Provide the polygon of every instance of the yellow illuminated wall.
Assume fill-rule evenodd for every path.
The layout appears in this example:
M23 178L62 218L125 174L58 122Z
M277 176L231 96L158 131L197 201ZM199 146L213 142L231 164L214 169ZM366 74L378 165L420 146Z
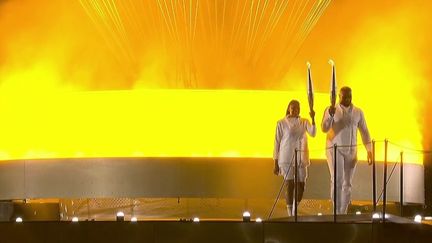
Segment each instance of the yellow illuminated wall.
M292 99L299 99L302 105L301 112L304 118L309 116L305 92L217 90L160 90L82 92L64 92L37 94L24 93L22 94L4 95L0 98L1 112L4 119L0 119L0 132L2 136L0 143L0 159L80 157L272 157L276 121L285 115L287 103ZM388 129L386 123L380 122L381 117L370 115L365 111L367 121L373 137L378 141L388 137L394 142L416 147L421 145L411 141L419 141L420 132L413 134L417 127L410 127L396 133ZM309 141L312 158L325 158L325 134L318 131L318 136ZM320 126L323 112L328 103L329 98L328 94L316 94L315 103L317 125ZM389 160L395 161L400 151L390 148ZM421 162L421 157L406 155L406 161ZM360 146L360 159L365 160L364 147ZM377 142L377 148L382 152L382 143Z
M431 150L430 116L432 100L430 95L432 74L430 48L432 23L429 19L432 3L425 1L341 1L319 0L314 1L194 0L152 0L132 1L110 0L39 0L2 0L0 6L0 159L62 157L139 156L218 156L271 157L276 120L282 117L290 98L301 100L303 116L307 117L305 86L305 61L311 61L316 95L316 119L319 125L323 110L327 106L330 75L329 57L336 61L338 86L347 85L353 87L353 102L364 110L373 138L381 141L386 138L405 147ZM310 143L313 158L324 158L324 135L320 133ZM405 153L408 161L422 163L421 153ZM390 145L390 161L398 158L401 147ZM382 142L378 142L377 159L383 158Z

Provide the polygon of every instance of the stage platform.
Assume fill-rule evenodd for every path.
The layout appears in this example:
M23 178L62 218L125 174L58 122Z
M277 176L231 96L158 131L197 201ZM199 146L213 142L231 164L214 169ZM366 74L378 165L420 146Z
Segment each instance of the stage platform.
M141 242L163 243L180 242L196 243L209 242L233 242L238 243L245 242L252 243L307 242L356 243L373 242L387 242L391 243L406 242L412 243L417 242L431 242L432 236L432 226L418 223L395 223L390 220L385 224L378 222L349 222L348 216L340 219L346 222L313 222L318 217L308 217L308 219L300 217L302 222L269 221L260 223L256 222L226 221L207 221L201 220L200 222L162 221L117 222L113 221L57 222L34 222L12 223L0 223L0 242Z
M371 167L364 162L358 164L353 187L353 203L350 208L350 215L338 215L336 224L333 220L329 189L330 180L326 161L314 160L309 168L309 175L304 198L300 205L298 222L293 222L295 218L285 218L286 208L282 198L277 202L273 216L268 218L282 181L280 177L272 175L272 159L246 158L82 158L77 159L57 159L4 161L0 163L0 219L0 242L272 242L429 242L432 237L432 229L430 225L414 223L411 217L407 219L391 216L386 224L371 221L371 194L372 190ZM412 204L420 206L424 203L423 165L408 164L405 168L404 179L404 205ZM399 172L397 166L387 185L388 213L398 214L397 202L399 198ZM241 222L241 214L245 211L250 211L253 219L260 216L265 222ZM382 163L377 164L377 195L382 191ZM126 222L115 222L115 214L119 211L124 211ZM201 222L197 223L189 221L194 217L201 217ZM14 223L15 217L23 217L23 223ZM129 222L132 216L138 217L138 222ZM79 223L70 222L73 217L78 217Z
M0 161L0 200L5 200L0 205L0 221L8 221L20 216L32 221L51 220L70 221L75 215L82 220L110 221L117 211L123 211L127 217L135 216L148 220L160 218L166 219L199 217L220 219L227 218L236 219L245 211L249 211L256 217L267 218L277 195L282 181L281 177L272 174L273 160L264 158L86 158L64 159L51 159ZM326 160L313 160L310 167L306 190L299 209L299 215L332 214L330 198L330 180ZM353 184L353 208L350 213L355 214L357 210L366 213L371 212L372 187L371 168L365 162L359 161ZM404 203L419 205L424 203L423 165L406 164L404 176ZM389 180L387 190L388 206L399 200L399 173L397 165ZM280 218L286 216L286 209L282 195L275 208L272 218ZM377 164L377 197L382 192L382 163ZM399 210L392 210L389 206L388 212L397 214Z

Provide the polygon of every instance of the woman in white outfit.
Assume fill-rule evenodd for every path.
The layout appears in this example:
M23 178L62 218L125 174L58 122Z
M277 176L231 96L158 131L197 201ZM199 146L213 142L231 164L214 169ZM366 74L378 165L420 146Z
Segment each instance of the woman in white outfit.
M283 176L286 187L286 200L288 216L292 216L294 208L293 205L294 179L295 153L295 149L299 150L297 157L298 165L298 180L299 182L297 186L297 204L301 201L304 191L307 174L307 167L310 163L306 131L312 137L316 136L315 116L315 112L311 110L310 115L312 120L312 124L306 119L300 117L300 103L296 100L292 100L289 104L287 109L286 116L277 122L273 157L274 161L274 174Z

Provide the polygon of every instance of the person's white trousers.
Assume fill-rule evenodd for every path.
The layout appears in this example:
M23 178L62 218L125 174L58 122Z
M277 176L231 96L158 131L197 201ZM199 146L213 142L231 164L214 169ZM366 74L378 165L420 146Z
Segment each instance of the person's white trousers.
M355 170L356 163L353 155L347 154L349 155L343 154L338 150L337 156L336 191L336 204L336 208L337 214L346 214L347 212L348 206L351 200L352 182L353 177ZM327 160L331 178L331 193L332 203L334 203L334 168L334 149L327 149Z

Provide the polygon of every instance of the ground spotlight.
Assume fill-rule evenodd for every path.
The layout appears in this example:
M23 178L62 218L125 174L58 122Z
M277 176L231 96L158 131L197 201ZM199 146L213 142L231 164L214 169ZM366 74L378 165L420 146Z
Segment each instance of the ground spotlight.
M417 223L421 223L422 221L422 216L421 215L417 215L414 217L414 221Z
M137 217L132 217L131 220L131 222L137 222Z
M356 215L361 215L362 214L361 211L356 211Z
M78 217L73 217L72 220L72 222L78 222L79 221Z
M424 219L427 220L432 220L432 216L425 216Z
M250 220L251 214L247 211L246 210L243 214L243 222L250 222Z
M198 217L194 217L193 220L193 222L200 222L200 219Z
M320 212L316 215L321 216L322 216L322 213Z
M372 215L372 219L376 220L379 219L380 219L380 214L379 213L375 213Z
M15 222L19 223L23 222L23 219L21 217L17 217L15 221Z
M120 211L120 212L117 213L116 217L116 221L124 221L124 213Z
M255 219L255 222L260 223L262 222L262 219L258 217L258 218Z

